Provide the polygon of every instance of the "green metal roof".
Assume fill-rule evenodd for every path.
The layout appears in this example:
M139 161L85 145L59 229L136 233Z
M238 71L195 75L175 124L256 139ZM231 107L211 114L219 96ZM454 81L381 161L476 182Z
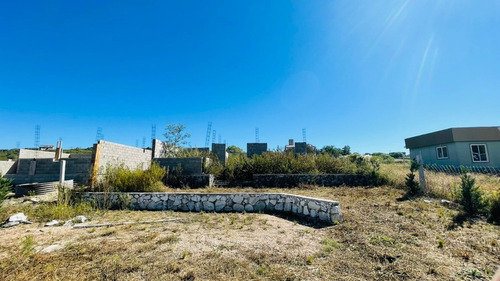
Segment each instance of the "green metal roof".
M405 145L407 149L431 146L455 142L468 141L500 141L500 126L496 127L477 127L455 128L451 128L417 136L405 139Z

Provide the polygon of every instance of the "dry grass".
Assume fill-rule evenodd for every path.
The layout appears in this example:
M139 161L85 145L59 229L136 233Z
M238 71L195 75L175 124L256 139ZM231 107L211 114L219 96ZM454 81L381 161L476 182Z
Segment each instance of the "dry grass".
M429 171L425 171L425 175L428 195L439 198L442 198L450 200L456 200L456 190L460 188L460 175ZM404 188L405 184L404 180L409 171L409 163L397 163L395 164L385 164L381 165L381 173L387 175L389 181L389 185L400 188ZM476 185L478 185L484 194L486 198L490 198L495 193L500 193L500 178L499 176L476 173L470 173L471 176L476 179Z
M286 192L341 201L345 221L338 225L324 228L312 228L293 221L263 214L233 214L126 211L109 211L94 217L92 223L150 220L177 217L184 221L146 225L132 225L91 229L72 229L64 227L44 228L39 224L21 226L0 230L3 241L0 246L0 280L7 280L469 280L490 278L500 263L499 226L488 224L479 218L460 227L449 228L457 211L440 206L437 202L425 203L421 200L399 202L395 200L403 195L403 191L387 187L367 189L342 187L334 189L328 188L309 187L301 189L291 189ZM43 248L56 243L62 245L62 249L49 253L38 252ZM244 189L208 189L203 192L236 192ZM266 189L271 192L283 192L283 190ZM255 192L252 188L244 192Z

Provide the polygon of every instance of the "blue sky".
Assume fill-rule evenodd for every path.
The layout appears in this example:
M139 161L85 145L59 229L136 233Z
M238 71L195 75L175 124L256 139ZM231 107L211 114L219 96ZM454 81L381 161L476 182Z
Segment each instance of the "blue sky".
M500 0L486 0L343 1L1 1L0 6L0 107L1 125L0 148L33 147L36 125L40 125L40 143L54 145L61 137L66 148L91 146L95 141L97 128L101 127L105 140L134 146L145 138L150 143L152 124L156 124L159 139L168 123L183 123L191 135L190 144L194 147L204 147L207 124L211 121L219 139L246 149L246 142L255 142L255 128L259 128L260 142L268 142L268 148L286 145L288 138L302 141L302 128L306 128L308 142L318 147L351 145L352 150L362 153L404 151L404 138L451 127L500 126Z

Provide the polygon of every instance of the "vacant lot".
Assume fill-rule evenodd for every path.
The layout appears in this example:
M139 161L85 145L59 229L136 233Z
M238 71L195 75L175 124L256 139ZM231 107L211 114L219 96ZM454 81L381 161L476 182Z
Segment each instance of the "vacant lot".
M258 280L485 280L491 277L500 264L500 227L485 222L483 217L454 226L452 219L458 211L441 206L437 200L427 203L420 199L413 201L397 201L404 191L387 187L375 188L313 188L291 189L285 192L340 201L345 221L336 226L317 228L291 218L282 218L265 214L228 214L121 211L99 211L92 215L90 223L120 222L180 218L180 221L151 224L137 224L104 228L72 229L64 226L48 228L39 223L0 230L2 241L0 245L0 280ZM55 243L62 246L48 254L39 251ZM214 192L229 191L224 189L208 189ZM266 189L265 191L283 192L284 190Z

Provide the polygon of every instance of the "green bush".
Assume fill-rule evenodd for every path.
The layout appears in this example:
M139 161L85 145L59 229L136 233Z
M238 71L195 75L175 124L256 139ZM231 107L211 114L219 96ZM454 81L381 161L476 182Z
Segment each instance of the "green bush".
M463 169L461 177L461 188L458 194L459 202L463 207L465 214L471 216L477 214L481 209L485 207L485 203L482 199L482 195L479 187L475 186L475 179L471 177L467 174L467 170Z
M158 192L165 191L166 187L163 185L162 181L166 174L166 171L155 162L153 162L148 170L144 170L138 169L132 170L122 164L118 166L108 166L103 179L95 187L96 191L111 192Z
M347 174L372 174L372 169L370 163L364 158L358 155L354 154L347 157L335 157L327 153L315 155L313 154L301 154L274 152L266 152L261 155L255 155L251 158L246 157L245 155L239 154L229 157L225 167L220 167L215 175L219 179L232 181L251 180L254 174Z
M407 197L417 196L422 194L422 190L418 182L416 181L415 176L415 172L419 170L419 165L416 160L412 160L411 163L410 168L410 172L406 177L405 183L407 188Z
M3 177L0 173L0 206L7 197L7 194L11 192L11 182L13 182L9 179L3 178Z
M494 222L498 224L500 224L500 192L495 195L492 198L490 202L490 208L489 206L490 215L490 219Z

